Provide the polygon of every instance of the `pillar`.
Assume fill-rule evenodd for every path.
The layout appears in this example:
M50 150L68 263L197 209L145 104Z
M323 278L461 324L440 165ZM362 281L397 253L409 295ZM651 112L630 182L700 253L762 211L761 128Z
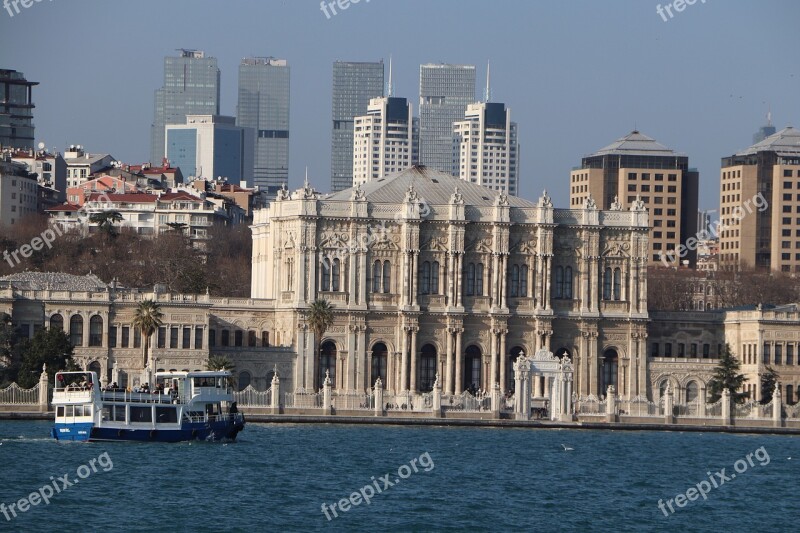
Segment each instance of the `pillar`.
M727 426L731 424L731 397L730 390L726 388L727 389L723 389L721 400L722 400L721 406L722 416L722 424Z
M46 368L46 364L43 364L42 371L40 375L39 384L39 408L40 412L47 412L49 409L49 380Z
M773 423L774 427L782 427L782 397L780 383L776 382L772 400L773 410Z
M411 382L408 389L413 393L416 393L417 377L417 334L419 328L415 326L411 330L411 355L410 359L411 363L410 374L410 378Z
M534 398L538 398L542 397L541 385L540 376L539 374L531 374L531 378L533 382L533 394Z
M457 283L456 292L456 297L457 307L462 307L463 279L463 254L458 253L457 258L457 272L456 279Z
M355 333L357 326L351 324L348 329L347 340L347 354L346 375L343 384L343 388L348 391L353 390L358 382L354 373L355 369L356 347L356 340Z
M446 328L447 334L446 351L447 349L446 357L446 361L444 385L444 394L452 394L453 388L453 328L451 327Z
M326 375L325 379L323 383L323 415L332 415L332 392L331 390L332 386L330 378L326 370Z
M366 336L366 326L362 324L357 326L356 335L356 345L354 358L355 364L354 372L355 376L354 387L357 391L368 389L370 385L369 380L369 376L366 371L367 367ZM388 361L388 353L387 358Z
M383 407L384 403L384 396L383 385L381 381L380 377L378 377L375 383L374 388L374 412L375 416L384 416L384 411Z
M490 363L489 382L487 387L484 387L484 390L491 390L497 382L497 340L498 329L491 329L490 346Z
M277 368L276 368L272 379L271 386L271 410L272 414L280 414L280 380L278 376Z
M408 390L408 333L410 328L404 325L403 330L402 351L401 362L400 385L396 390L403 391Z
M613 385L609 385L607 389L606 398L606 411L607 421L612 422L616 421L617 410L615 389L614 389Z
M413 251L411 257L411 267L412 269L410 274L412 282L410 287L411 293L411 305L416 307L417 303L417 296L418 290L417 291L418 278L418 251Z
M461 394L462 390L463 376L462 377L463 367L462 340L463 328L456 328L456 343L454 360L455 362L455 373L454 394L457 395Z
M500 394L505 396L507 379L507 357L508 357L506 349L506 338L508 330L503 329L500 333L500 355L499 359L500 369L499 368L500 376Z

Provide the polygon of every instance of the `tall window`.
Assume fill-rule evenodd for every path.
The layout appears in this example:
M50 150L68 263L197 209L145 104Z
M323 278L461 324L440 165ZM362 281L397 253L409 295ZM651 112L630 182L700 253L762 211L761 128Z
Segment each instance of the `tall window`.
M564 270L564 278L563 299L572 299L573 295L573 282L572 269L569 265Z
M230 344L230 331L226 329L223 329L221 335L221 345L225 347L229 346Z
M184 327L182 331L182 349L191 349L191 335L192 329L189 327Z
M267 347L270 345L269 342L269 332L267 331L262 331L261 334L261 344L263 347Z
M322 345L319 357L318 380L318 387L322 387L324 383L327 371L329 374L331 381L335 387L336 381L336 358L337 352L336 345L331 341L327 341Z
M419 275L420 287L420 294L430 294L430 289L431 267L430 262L426 261L421 264Z
M617 378L618 374L618 355L615 349L609 349L604 353L602 375L603 380L601 390L603 395L607 393L608 386L614 386L615 391L619 392L618 387L617 388L618 382Z
M612 296L612 282L613 275L611 267L604 270L603 283L603 300L610 300Z
M327 260L322 262L321 277L321 291L326 292L330 290L331 273L331 269L330 264Z
M434 382L435 381L437 352L435 347L431 344L427 344L421 349L420 366L420 392L428 392L432 391Z
M331 291L338 292L340 289L340 276L341 266L339 258L334 259L332 268Z
M195 340L194 347L196 350L203 349L203 327L195 327L194 336L195 334Z
M529 269L527 265L522 265L520 269L520 282L519 297L528 297L528 275Z
M257 341L257 336L255 331L251 330L249 331L248 332L248 347L256 347Z
M99 315L95 315L89 319L89 346L103 346L103 318Z
M564 274L562 266L556 266L554 273L554 292L553 297L556 299L563 299L563 282Z
M383 293L390 293L390 283L391 267L390 262L387 260L383 262Z
M170 349L177 349L178 347L179 331L178 327L171 327L170 330Z
M64 326L64 320L62 315L58 314L51 315L50 324L50 328L59 330L63 332Z
M244 331L236 329L234 333L234 341L235 347L242 347L243 345L243 332Z
M475 270L475 294L478 296L483 296L484 292L483 278L484 270L484 265L481 263L477 263Z
M621 269L615 267L613 277L613 299L618 301L621 300Z
M468 390L473 392L481 388L481 349L473 345L467 348L465 352L464 363L463 386L463 390Z
M70 342L75 346L83 346L83 318L79 315L76 314L71 316L70 321Z
M377 293L380 292L381 280L381 274L382 270L380 261L375 261L373 265L372 278L372 286L373 292Z
M475 267L474 263L469 263L467 266L467 281L465 289L466 289L466 295L470 296L474 294L475 274Z
M511 271L511 280L509 290L509 296L513 297L517 297L519 295L520 269L518 265L513 265Z
M370 385L373 387L378 378L380 378L385 387L387 376L387 365L388 351L386 345L382 343L378 343L372 348L371 365L371 378Z
M431 294L439 294L439 277L440 265L438 261L434 261L431 266Z

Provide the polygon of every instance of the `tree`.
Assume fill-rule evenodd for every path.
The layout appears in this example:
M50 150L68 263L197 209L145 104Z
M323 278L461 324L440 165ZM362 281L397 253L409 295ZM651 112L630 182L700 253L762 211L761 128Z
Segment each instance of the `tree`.
M231 371L235 368L235 364L226 357L227 356L212 355L210 355L206 364L206 370L217 371Z
M73 351L73 346L67 334L61 329L50 329L41 329L36 332L31 340L26 339L23 343L22 354L22 361L17 379L18 385L23 388L33 387L39 380L43 365L47 364L47 374L52 384L56 371L69 370L78 370L78 366L72 361Z
M160 305L152 300L145 300L140 302L136 309L133 321L133 326L141 331L143 339L143 367L147 369L150 340L151 335L163 324L163 314L161 311Z
M17 380L19 369L21 363L20 346L17 332L13 325L11 316L6 313L0 313L0 385L4 385Z
M186 223L178 222L170 222L166 225L170 227L172 231L183 234L185 230L188 227Z
M115 237L117 234L114 225L116 223L122 222L123 218L120 212L111 210L94 213L92 213L89 218L90 222L98 225L99 229L109 237Z
M740 368L739 362L733 354L730 345L726 343L725 348L718 365L715 369L712 379L708 383L708 390L711 395L710 402L713 403L719 400L724 389L730 389L732 400L737 403L741 403L748 397L748 393L743 392L739 392L746 380L745 376L739 372Z
M317 353L321 356L322 337L327 329L332 325L334 318L333 307L327 300L321 299L316 299L310 306L307 319L309 326L315 334Z
M774 369L769 366L766 366L766 372L760 376L762 398L760 399L761 404L767 404L772 401L773 394L777 383L780 376Z

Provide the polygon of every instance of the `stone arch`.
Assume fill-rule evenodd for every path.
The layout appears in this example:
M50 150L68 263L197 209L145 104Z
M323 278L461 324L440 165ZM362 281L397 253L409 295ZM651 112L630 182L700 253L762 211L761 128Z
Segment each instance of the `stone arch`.
M369 348L369 360L368 358L370 381L370 387L374 386L375 383L379 377L385 388L388 375L388 368L390 349L388 343L381 341L374 341Z

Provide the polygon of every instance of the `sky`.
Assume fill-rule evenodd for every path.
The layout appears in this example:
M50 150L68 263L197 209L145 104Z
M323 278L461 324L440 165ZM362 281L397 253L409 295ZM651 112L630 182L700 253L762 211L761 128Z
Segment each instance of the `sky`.
M163 84L163 58L179 48L201 49L218 59L221 72L221 114L235 115L238 63L245 56L271 56L287 59L291 67L290 188L301 185L307 166L310 183L322 192L330 189L331 89L332 63L337 60L366 61L383 60L393 56L394 95L410 98L418 111L419 64L437 62L477 65L477 98L481 98L487 60L491 60L492 100L507 103L518 126L521 149L520 196L534 200L547 188L557 207L568 207L570 170L585 156L636 129L688 157L691 165L700 171L700 208L714 209L718 207L720 159L748 146L770 108L775 127L800 126L800 3L796 0L699 0L668 17L665 0L568 1L504 0L362 0L326 17L318 0L139 0L126 2L93 0L37 0L11 17L6 9L0 10L0 68L16 69L40 84L34 88L36 140L63 152L69 144L80 144L93 153L108 153L129 164L148 160L155 90Z

